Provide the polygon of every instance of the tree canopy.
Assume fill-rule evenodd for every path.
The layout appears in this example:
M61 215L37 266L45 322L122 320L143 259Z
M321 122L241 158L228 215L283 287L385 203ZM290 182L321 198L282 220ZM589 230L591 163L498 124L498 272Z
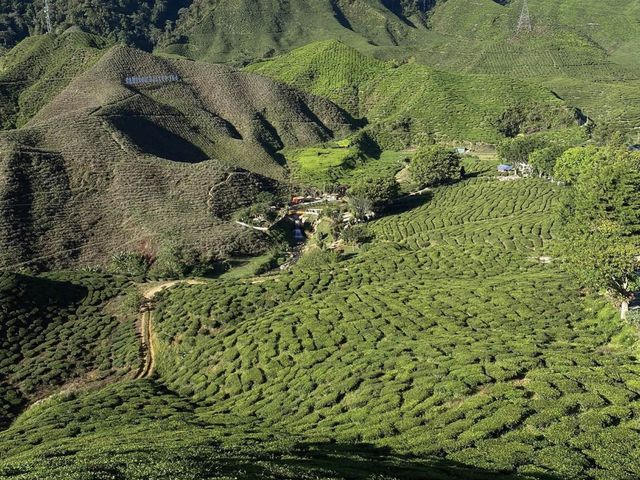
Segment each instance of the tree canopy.
M410 173L413 181L420 187L424 187L435 186L455 180L459 180L461 176L461 156L449 149L437 146L430 146L422 148L416 153L411 162L410 169Z
M511 163L525 163L529 161L530 154L537 150L549 147L549 142L541 136L521 136L511 139L505 139L497 145L497 154L504 160Z
M535 173L541 176L553 176L554 171L557 160L564 152L564 148L560 146L551 146L533 151L529 156L529 163L534 169Z
M348 194L353 212L357 218L361 218L366 215L368 210L378 211L385 207L391 201L398 196L399 190L399 186L394 177L371 177L360 181L355 184L349 189Z
M56 34L74 25L87 31L114 41L125 43L149 50L171 31L183 9L191 4L193 0L144 0L135 2L127 0L103 0L99 1L81 0L50 0L52 25ZM42 11L42 3L31 0L3 0L0 5L0 45L9 48L27 36L45 32L45 22Z
M563 255L570 270L587 288L597 291L604 291L621 305L621 316L625 317L629 302L638 286L638 272L640 268L640 154L610 147L597 149L591 147L571 149L563 155L556 166L556 176L569 183L561 209L561 219L564 229Z

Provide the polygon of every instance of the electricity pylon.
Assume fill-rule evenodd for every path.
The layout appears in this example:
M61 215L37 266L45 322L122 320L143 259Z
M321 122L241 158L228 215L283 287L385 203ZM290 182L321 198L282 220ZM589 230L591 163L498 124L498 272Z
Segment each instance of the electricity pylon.
M50 12L49 0L45 0L44 10L45 18L47 33L52 33L52 25L51 21Z
M517 33L526 32L532 32L532 24L530 15L529 11L528 0L524 0L523 8L518 22L517 29Z

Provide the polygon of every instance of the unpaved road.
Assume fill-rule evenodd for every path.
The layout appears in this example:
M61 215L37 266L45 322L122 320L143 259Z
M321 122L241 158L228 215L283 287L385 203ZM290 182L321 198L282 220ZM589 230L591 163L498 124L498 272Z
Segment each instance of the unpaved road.
M180 284L193 285L203 284L206 282L198 280L192 279L190 280L182 280L154 283L141 285L140 288L145 301L141 308L138 320L138 328L140 335L140 350L143 361L141 366L134 378L139 379L152 377L155 367L155 353L153 329L153 316L154 304L153 300L156 295L164 290Z

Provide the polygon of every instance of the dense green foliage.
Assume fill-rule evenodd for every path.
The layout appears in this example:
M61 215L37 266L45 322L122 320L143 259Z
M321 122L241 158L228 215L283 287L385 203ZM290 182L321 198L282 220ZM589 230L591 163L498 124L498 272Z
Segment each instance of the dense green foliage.
M90 2L83 0L49 0L51 7L50 16L55 32L60 33L72 26L77 26L84 30L111 40L149 49L165 37L173 27L180 9L191 4L193 0L148 0L132 2L125 0L109 0L97 2ZM10 47L17 43L28 35L40 34L46 31L46 26L42 3L35 0L4 0L0 9L0 31L4 32L0 40L4 47Z
M156 480L173 478L182 480L229 479L299 480L304 479L342 480L346 478L357 480L418 480L426 477L435 480L457 479L462 480L532 480L531 476L506 476L438 459L424 460L392 453L388 449L366 444L346 444L327 441L310 442L298 435L282 436L256 430L251 420L220 415L212 423L206 420L197 404L175 394L156 382L136 381L109 386L101 390L78 394L60 395L31 410L0 437L0 479L13 479L94 478L124 478L134 480ZM4 461L7 451L11 454L10 461Z
M366 178L354 184L348 191L348 195L352 203L360 200L364 200L370 203L371 207L375 212L383 209L399 195L399 186L395 178L392 176L390 177L374 177Z
M557 160L564 152L566 148L556 145L535 150L529 154L528 159L529 164L534 168L534 172L541 176L553 177L555 167Z
M623 478L640 467L627 459L640 440L633 427L637 421L637 366L630 351L611 339L622 328L608 306L581 297L577 287L557 263L541 263L537 258L550 251L550 242L556 231L551 211L556 193L550 183L539 181L500 182L482 178L437 190L432 200L420 209L373 223L376 238L368 249L349 261L313 262L278 277L277 281L226 283L181 288L167 292L160 304L158 331L162 352L160 374L173 389L207 406L211 420L223 412L258 419L265 428L345 441L372 442L415 453L443 455L452 460L483 467L526 472L555 472L566 478Z
M640 269L640 154L612 148L578 149L570 150L558 160L556 167L559 177L570 181L569 189L566 193L562 212L566 238L565 255L572 272L588 287L597 291L606 290L623 305L622 316L626 316L626 309L640 283L638 276Z
M410 172L413 182L420 188L437 186L449 182L461 179L461 158L459 154L443 147L435 146L420 148L413 157L410 166Z
M428 471L438 478L483 478L482 471L517 472L518 478L626 479L640 474L635 453L640 445L637 428L640 393L638 364L632 347L637 335L617 320L614 312L603 300L584 296L559 262L543 262L559 233L553 212L560 188L542 180L501 181L481 176L436 189L431 200L418 208L370 223L375 239L356 255L345 258L317 249L291 270L267 277L213 280L204 285L180 286L161 293L154 319L157 383L122 384L84 395L56 398L28 412L0 436L3 475L20 478L52 478L89 470L134 478L202 478L231 475L249 479L261 472L268 478L312 478L322 466L325 478L344 477L351 467L359 472L376 471L387 447L392 455L413 455L408 471L398 464L389 477L423 479ZM319 465L316 454L301 453L291 442L324 453L327 442L352 446L330 462ZM368 449L358 467L351 463L349 453Z
M119 307L118 297L124 292L125 283L122 278L93 274L73 274L51 275L46 278L36 278L2 272L0 276L0 368L2 372L0 379L0 424L8 422L29 402L41 397L73 381L92 382L126 374L138 364L138 349L133 321L137 311L127 311Z

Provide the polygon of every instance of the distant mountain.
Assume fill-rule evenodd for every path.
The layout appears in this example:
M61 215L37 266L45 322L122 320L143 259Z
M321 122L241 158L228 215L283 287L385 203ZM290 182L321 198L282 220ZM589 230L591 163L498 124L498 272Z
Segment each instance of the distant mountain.
M50 0L52 25L58 33L73 25L111 40L137 46L147 50L185 35L190 46L183 49L193 51L194 55L200 57L200 49L204 47L213 55L219 55L232 59L247 54L260 55L272 48L280 50L290 44L299 45L340 33L347 36L352 29L354 40L361 36L360 42L381 42L387 44L398 42L414 22L423 23L420 14L431 8L436 0L219 0L145 0L137 2L126 2L115 0L104 0L89 3L76 0ZM0 45L8 49L27 36L45 32L46 23L42 3L34 0L5 0L0 7ZM214 34L209 38L197 38L210 31ZM251 34L254 39L248 39L246 34Z
M426 30L423 12L432 6L434 2L387 0L209 0L194 4L185 18L178 25L173 35L174 40L162 47L162 51L178 54L192 58L211 61L239 61L270 56L277 52L287 51L314 41L332 39L338 39L364 50L412 44L418 41L418 34Z
M95 65L75 79L21 129L0 133L0 207L3 219L0 230L0 264L7 265L33 259L33 265L52 267L99 262L118 250L156 250L168 237L217 255L230 252L254 253L265 247L263 239L225 221L234 210L251 203L261 190L275 190L286 175L277 151L285 147L312 144L350 133L355 123L350 116L330 102L262 77L223 66L164 59L127 47L113 47ZM127 77L135 77L130 85L126 85Z
M529 119L523 119L521 130L531 132L570 127L578 123L577 112L547 89L539 85L502 76L456 73L441 71L415 63L384 62L364 55L341 42L328 41L314 43L273 59L249 65L246 70L276 79L314 94L325 96L356 115L366 117L375 129L381 130L380 135L387 138L385 144L404 137L407 144L419 142L421 137L428 135L440 140L496 142L505 136L499 131L498 118L506 111L517 106L523 106L532 112Z

